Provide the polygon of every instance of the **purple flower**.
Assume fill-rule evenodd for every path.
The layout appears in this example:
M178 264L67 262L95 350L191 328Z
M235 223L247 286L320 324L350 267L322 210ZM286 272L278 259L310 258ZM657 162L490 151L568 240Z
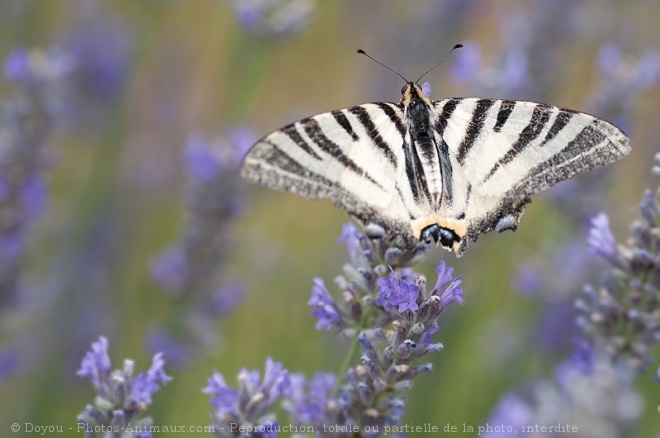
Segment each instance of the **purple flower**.
M173 379L170 376L166 375L164 369L164 361L162 358L162 353L158 353L153 356L152 365L148 371L137 376L133 381L133 393L135 401L150 404L151 402L151 395L157 391L160 387L158 383L165 384Z
M341 323L341 319L339 310L331 295L325 286L324 281L320 278L316 277L314 280L314 285L312 288L312 296L307 304L313 307L312 315L317 318L316 329L319 330L323 329L328 330L334 326L340 327Z
M238 306L245 295L245 284L235 280L230 280L219 288L209 299L204 309L209 315L223 315L228 313Z
M391 274L388 278L378 278L378 284L379 288L378 295L375 302L386 310L389 310L391 307L398 306L398 312L402 313L406 310L414 311L418 309L417 298L420 292L420 288L415 283L399 278L394 270L390 266Z
M187 140L184 151L189 174L193 179L205 182L213 181L221 176L223 170L220 162L217 156L215 156L207 140L199 134L192 134Z
M18 232L13 232L9 231L3 235L0 233L0 261L7 266L11 266L11 263L21 258L21 257L25 251L25 239L24 235Z
M235 168L239 168L244 157L252 146L256 143L259 138L255 131L244 126L239 126L231 131L229 135L229 141L232 148L234 159L234 163Z
M276 400L285 395L290 383L288 371L284 369L282 363L273 361L269 356L266 362L264 375L264 379L262 387L262 391L268 393L270 403L273 404Z
M352 222L348 222L342 226L342 232L341 236L337 240L337 242L346 244L348 249L351 260L355 263L362 255L364 251L360 243L360 237L361 235L356 226Z
M461 286L462 280L460 276L453 278L453 267L448 267L444 261L440 261L436 267L436 272L438 276L437 282L432 292L433 295L440 295L440 307L442 308L446 307L455 301L461 305L466 304L462 297L463 291Z
M424 82L422 85L421 90L422 88L422 92L425 96L430 98L432 91L431 85L427 82Z
M336 380L335 374L329 373L317 372L312 379L307 381L302 374L291 375L291 386L289 396L291 403L287 408L297 422L313 425L317 427L322 426L326 419L325 412L331 392L334 387Z
M24 212L23 213L25 221L33 220L41 215L45 208L47 200L47 191L46 186L43 180L40 176L34 175L24 183L21 189L21 201L23 205Z
M641 54L637 69L637 83L642 87L646 89L652 87L657 81L660 76L660 55L657 50L647 49Z
M505 55L504 64L501 69L501 76L502 80L500 86L506 89L516 90L517 89L523 89L529 82L529 72L527 56L525 52L521 50L511 50Z
M182 249L178 246L173 246L162 253L150 264L150 274L161 287L176 295L182 294L184 283L187 273L187 262Z
M61 44L74 60L79 83L78 87L87 95L103 101L117 97L125 82L130 65L131 45L129 30L120 22L110 15L96 10L96 15L86 14L83 26L76 26L72 32L64 37Z
M518 396L509 392L500 400L489 420L489 424L503 424L519 430L522 425L532 423L535 418L535 414L534 409L527 404ZM512 433L507 432L506 429L496 432L490 432L483 435L489 438L503 438L513 436Z
M457 51L454 55L454 61L450 70L453 80L458 83L466 85L471 84L477 81L480 69L481 57L478 45L473 43L466 43L461 50Z
M594 367L595 357L595 350L588 342L582 339L577 339L575 343L573 352L571 356L571 361L577 370L581 371L584 373L591 373Z
M597 64L603 75L612 77L615 76L621 64L623 57L620 49L616 44L608 43L600 47L597 57Z
M540 268L537 263L528 262L523 264L518 268L515 279L515 287L523 296L533 296L538 294L543 288L543 272Z
M178 367L182 367L190 363L193 353L190 343L182 339L177 339L164 330L160 329L156 329L151 331L148 337L147 344L150 351L158 351L163 353L163 356L171 366Z
M7 349L3 350L0 350L0 382L1 382L13 374L18 370L19 366L19 359L17 353L12 349Z
M221 374L215 372L203 392L212 395L211 404L218 409L213 416L215 426L223 428L228 422L249 425L261 424L265 425L276 424L277 420L271 412L275 403L281 398L289 395L291 382L288 371L284 369L281 363L268 358L266 362L264 376L262 382L259 372L254 370L241 369L238 375L239 389L236 390L227 386Z
M237 19L240 25L259 36L283 39L298 32L308 25L311 20L315 6L313 0L264 0L247 2L234 0L231 3L235 10Z
M208 379L208 386L204 388L202 392L212 396L210 404L218 409L217 413L220 416L227 414L239 415L238 406L238 391L235 389L227 386L222 375L216 371L211 378Z
M101 379L109 374L111 365L109 356L108 355L108 341L106 337L100 336L98 341L92 343L92 351L87 352L81 363L81 368L77 371L77 375L81 377L88 377L97 390L101 385Z
M592 253L597 254L608 260L613 260L615 257L617 248L615 239L610 230L608 217L605 213L601 213L592 219L592 226L589 232L588 242L591 248Z
M26 49L20 48L21 49L16 49L10 53L5 62L4 67L4 71L6 78L13 82L20 83L30 83L33 79L31 73L29 58L29 53Z
M92 343L92 351L87 353L77 375L84 377L89 377L94 384L97 393L93 405L89 405L77 416L77 422L86 429L97 430L109 430L111 426L131 424L142 427L152 424L151 418L138 418L151 402L151 397L159 388L159 383L164 384L173 379L164 373L164 362L160 353L155 355L150 369L134 378L133 375L135 364L133 360L126 359L122 370L117 369L110 372L110 361L107 354L108 342L106 338L100 336L99 341ZM136 434L130 436L141 436Z

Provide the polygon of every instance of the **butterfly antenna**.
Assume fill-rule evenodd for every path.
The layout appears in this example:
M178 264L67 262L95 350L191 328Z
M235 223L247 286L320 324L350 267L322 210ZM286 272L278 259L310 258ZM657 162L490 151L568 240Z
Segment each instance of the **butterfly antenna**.
M357 53L365 55L367 57L378 64L384 67L390 71L394 73L400 77L407 83L409 82L406 78L396 71L388 66L382 63L375 59L364 51L365 50L359 49L358 48Z
M437 67L455 50L463 47L463 45L461 44L455 44L449 52L434 66L421 75L417 81L414 83L419 83L420 80L427 74L433 70Z

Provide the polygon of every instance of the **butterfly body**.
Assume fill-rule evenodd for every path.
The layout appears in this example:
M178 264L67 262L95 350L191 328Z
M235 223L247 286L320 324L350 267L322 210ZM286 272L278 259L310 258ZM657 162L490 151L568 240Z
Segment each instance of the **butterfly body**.
M594 116L546 104L498 99L458 98L430 100L415 82L407 82L400 103L381 102L365 104L308 117L268 134L253 146L244 159L241 174L247 180L314 199L329 198L366 226L373 225L391 237L400 237L404 246L412 247L422 241L433 241L460 256L479 235L494 230L515 230L530 196L578 173L613 162L630 152L630 141L618 128Z

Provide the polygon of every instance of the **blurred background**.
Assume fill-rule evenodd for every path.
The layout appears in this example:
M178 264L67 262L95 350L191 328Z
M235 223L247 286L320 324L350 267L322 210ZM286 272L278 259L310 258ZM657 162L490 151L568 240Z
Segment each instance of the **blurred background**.
M337 371L348 344L329 332L315 330L308 302L313 277L320 276L330 285L348 259L346 249L336 241L348 216L329 202L316 202L242 183L236 173L243 152L259 137L302 116L372 101L399 101L402 80L356 52L359 47L408 78L416 79L459 42L466 45L423 79L432 85L432 98L475 96L541 101L595 114L616 124L632 136L633 153L621 162L563 184L533 199L516 233L485 235L460 260L436 248L415 268L434 282L434 266L443 258L463 276L466 305L451 307L436 338L446 348L433 358L434 371L417 379L406 409L405 423L457 426L461 437L463 424L477 426L487 421L501 398L552 378L555 367L571 354L575 331L573 304L585 283L597 283L605 265L588 253L587 236L591 217L604 210L618 242L625 242L629 224L638 217L644 189L658 187L650 167L660 144L660 32L657 25L660 3L654 0L536 0L532 1L422 0L416 2L275 0L181 2L172 0L52 1L4 0L0 5L0 55L5 61L0 93L4 109L0 139L0 208L2 212L0 251L0 433L7 436L10 423L75 426L75 417L96 395L89 382L76 376L82 357L99 335L108 336L113 367L121 367L124 357L137 360L136 370L147 371L155 351L165 352L166 370L175 379L156 394L148 412L157 423L209 425L210 405L201 390L214 370L221 371L230 386L240 368L261 369L268 355L293 372ZM651 369L636 381L645 403L630 436L651 436L658 432L658 389Z

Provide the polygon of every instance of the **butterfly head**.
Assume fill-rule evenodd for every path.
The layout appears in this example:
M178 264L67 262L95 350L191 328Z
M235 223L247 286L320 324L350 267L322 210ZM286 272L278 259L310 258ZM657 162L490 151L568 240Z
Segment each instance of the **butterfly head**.
M421 87L418 83L412 82L407 82L403 87L401 91L402 95L400 103L405 106L409 106L411 102L417 101L426 102L430 107L431 103L429 98L424 94Z

